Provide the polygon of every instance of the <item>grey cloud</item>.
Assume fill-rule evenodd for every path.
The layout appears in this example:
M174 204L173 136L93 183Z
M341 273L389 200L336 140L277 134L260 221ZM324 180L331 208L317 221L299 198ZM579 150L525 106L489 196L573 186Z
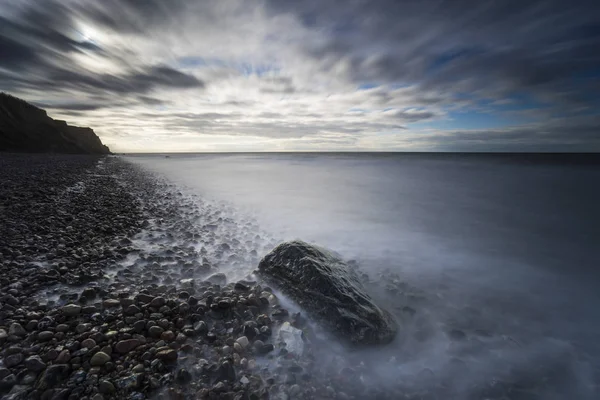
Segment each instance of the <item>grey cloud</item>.
M52 110L59 110L64 114L68 114L73 112L88 111L94 111L102 109L122 107L129 107L137 105L155 105L153 106L168 104L165 101L147 96L137 96L137 98L123 99L115 99L113 95L100 96L96 95L89 99L83 100L76 102L35 102L35 105L41 108ZM75 113L72 115L78 115L82 113ZM149 116L153 114L148 114Z
M265 77L261 79L262 86L260 90L264 93L285 94L291 94L296 92L296 89L291 78L283 76L275 76L271 77Z
M101 2L86 2L73 4L73 8L81 15L101 25L114 31L125 33L133 33L137 34L145 32L151 32L162 26L169 26L177 21L178 16L182 15L193 2L186 0L171 0L167 1L159 0L104 0ZM211 10L209 7L205 7L205 11ZM198 1L198 5L203 4Z
M79 102L77 103L59 103L57 104L36 102L35 105L41 108L46 109L54 109L68 111L93 111L98 110L104 108L108 106L108 104L104 105L105 104L88 104Z
M40 89L44 88L57 90L66 88L77 89L82 91L93 90L124 94L146 93L158 87L165 87L182 89L189 88L201 88L205 86L204 82L193 76L165 66L152 66L136 71L130 71L121 75L105 74L95 74L85 71L80 71L51 66L47 66L40 71L27 77L27 79L4 75L0 71L0 84L11 84L14 88L24 87Z
M38 57L34 50L8 37L3 36L0 32L0 66L7 68L16 68L33 63L38 61ZM2 22L0 19L0 25Z
M600 116L585 116L556 119L534 124L493 129L469 130L434 131L413 136L407 138L411 145L441 151L494 151L517 152L521 151L534 152L563 152L567 151L594 152L600 151L600 133L598 127L600 123ZM402 139L397 144L401 145Z
M543 125L485 131L456 131L405 137L417 143L445 146L514 146L543 142L553 146L597 143L594 121L546 119L554 115L598 112L598 96L592 92L599 87L585 74L597 75L600 65L600 9L593 1L531 0L480 1L476 0L252 0L244 1L214 0L100 0L14 0L0 3L0 89L35 95L40 102L63 114L84 117L83 111L111 110L112 121L97 120L110 125L108 131L135 129L140 117L157 132L162 129L207 135L249 135L270 138L318 140L331 134L346 138L344 144L380 131L408 131L403 124L430 120L450 111L463 108L487 113L480 100L502 100L518 94L542 103L544 107L531 112L530 120L546 120ZM77 30L84 24L109 33L114 42L84 40ZM215 66L179 62L185 59L214 60ZM211 40L228 45L215 46L215 57L210 46ZM278 39L272 29L286 29ZM159 112L137 113L142 107ZM354 88L379 87L354 93ZM218 65L245 67L218 69ZM198 48L211 54L191 53ZM200 99L202 93L207 93L211 100ZM366 110L360 115L347 110ZM253 66L264 64L267 72ZM336 142L330 137L325 142Z
M427 120L434 118L439 116L437 114L431 111L421 110L412 111L402 110L396 110L396 111L385 113L392 117L403 121L407 123L412 123Z
M425 87L451 91L458 81L468 90L478 90L481 95L505 96L520 89L541 97L550 97L572 83L573 76L598 67L600 63L600 53L591 49L600 47L600 35L598 25L600 10L592 1L537 0L528 2L509 0L498 2L470 0L425 0L421 1L401 0L359 0L350 2L338 0L324 2L315 0L294 1L270 0L270 10L275 13L292 13L307 26L329 32L327 40L321 43L304 45L306 54L318 61L325 70L345 70L348 77L358 82L362 81L420 83ZM572 99L558 96L555 100L568 105Z
M204 82L192 75L185 73L166 65L151 65L131 67L124 63L122 74L94 73L77 66L69 57L70 53L89 51L119 61L119 55L107 54L95 43L88 41L81 41L74 38L79 34L74 20L79 17L73 4L49 0L42 3L27 1L12 4L12 20L4 16L0 7L0 65L9 71L18 69L19 75L0 71L0 86L5 89L15 90L24 89L76 89L86 92L92 90L126 94L147 93L156 88L164 87L176 89L193 88L204 88ZM159 2L140 2L124 1L121 5L149 11L150 5L158 6ZM116 15L120 14L120 9L116 4L112 12Z
M76 32L71 12L65 5L51 0L40 4L27 3L18 14L19 18L15 20L11 20L0 15L0 50L6 58L19 58L20 66L26 66L33 63L40 63L44 58L71 52L90 51L99 52L103 51L96 44L79 40L73 37Z
M159 105L164 105L169 104L169 102L162 99L145 96L141 95L137 97L138 101L144 104L156 106Z

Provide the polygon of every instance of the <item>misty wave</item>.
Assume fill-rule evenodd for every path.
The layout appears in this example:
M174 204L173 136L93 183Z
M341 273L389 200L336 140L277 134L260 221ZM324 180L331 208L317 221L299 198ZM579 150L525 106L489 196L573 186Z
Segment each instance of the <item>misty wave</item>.
M589 209L599 194L590 192L579 207L564 211L546 197L552 185L570 185L576 190L586 190L577 179L592 179L598 172L577 170L548 174L546 166L444 160L360 157L235 156L200 156L130 157L132 161L158 173L200 199L212 217L230 218L215 224L219 239L241 242L260 229L261 244L252 253L261 256L280 241L298 238L324 245L357 262L371 296L396 315L401 327L399 336L391 345L365 350L348 350L313 324L315 345L321 347L318 372L340 379L358 379L376 388L424 396L416 398L497 399L592 399L598 394L598 347L594 338L599 332L594 311L600 300L589 284L568 269L575 258L581 271L592 265L593 241L567 240L553 232L543 235L546 217L551 218L567 233L576 228L580 233L592 228L584 222L573 228L573 222ZM226 272L238 278L253 272L257 258L248 257ZM539 194L540 199L524 199L523 192ZM522 200L520 204L509 204L517 198Z

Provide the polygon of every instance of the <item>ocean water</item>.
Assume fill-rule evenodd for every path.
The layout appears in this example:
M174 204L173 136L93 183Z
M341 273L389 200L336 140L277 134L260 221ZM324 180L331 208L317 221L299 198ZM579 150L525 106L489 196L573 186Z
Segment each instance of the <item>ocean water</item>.
M124 156L127 160L157 174L188 192L228 210L233 221L253 217L262 237L269 237L268 244L255 248L260 257L273 243L297 238L331 248L349 259L358 260L361 270L372 278L371 294L402 321L402 339L383 349L362 354L374 362L370 379L377 385L413 384L444 386L457 398L482 398L479 394L494 390L494 384L510 386L508 398L531 399L599 399L600 357L600 157L593 155L543 155L385 154L281 154L185 154ZM407 304L417 313L409 319L400 310ZM422 371L429 371L434 378L421 382ZM245 274L257 266L248 265ZM391 273L398 277L389 283Z

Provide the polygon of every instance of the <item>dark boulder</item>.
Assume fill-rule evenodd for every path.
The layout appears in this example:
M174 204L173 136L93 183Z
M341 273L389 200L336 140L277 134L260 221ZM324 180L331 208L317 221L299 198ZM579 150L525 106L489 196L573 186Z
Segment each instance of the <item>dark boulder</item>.
M270 283L276 286L305 309L307 313L342 339L353 344L381 344L391 342L397 333L396 323L390 314L377 306L366 292L354 271L343 261L328 250L299 241L281 243L261 260L258 267L258 274Z

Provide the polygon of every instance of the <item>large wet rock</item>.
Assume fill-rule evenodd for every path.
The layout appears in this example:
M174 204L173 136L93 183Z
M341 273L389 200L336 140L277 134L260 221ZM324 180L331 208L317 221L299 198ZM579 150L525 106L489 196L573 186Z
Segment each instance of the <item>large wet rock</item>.
M300 241L281 243L259 262L258 273L269 282L275 285L294 300L314 318L342 339L353 344L377 344L388 343L395 337L397 330L396 323L388 312L378 307L366 292L353 270L344 262L328 250Z

